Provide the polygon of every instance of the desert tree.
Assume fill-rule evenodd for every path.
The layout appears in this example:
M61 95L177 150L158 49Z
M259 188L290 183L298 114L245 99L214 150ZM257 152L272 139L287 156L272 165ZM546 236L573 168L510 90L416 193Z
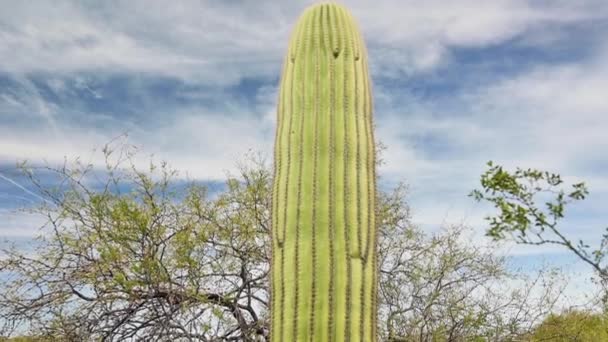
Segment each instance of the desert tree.
M44 202L31 210L47 219L37 240L35 253L30 255L15 248L5 250L0 266L3 275L0 299L0 317L6 333L17 328L26 329L37 335L59 337L66 340L117 340L140 339L199 341L232 340L254 341L265 336L269 250L268 206L270 174L266 167L243 168L240 178L229 176L223 191L214 194L208 186L192 181L181 182L176 179L177 173L165 163L152 164L143 171L135 166L134 147L122 145L118 148L107 146L103 150L106 163L103 172L78 160L59 167L30 167L25 164L20 166ZM40 173L55 177L52 187L44 185L39 178Z
M142 163L136 148L122 143L111 143L102 149L104 160L102 167L77 159L58 166L21 163L19 168L41 201L27 210L46 219L31 252L17 247L4 249L0 258L0 312L1 336L27 335L40 340L82 341L87 340L263 341L269 340L270 201L272 188L272 173L263 157L253 153L239 163L236 174L228 174L225 182L218 185L198 182L181 176L165 162ZM387 341L455 341L485 338L497 341L520 335L541 318L559 293L559 288L545 281L545 274L535 282L497 291L494 284L521 277L506 271L503 259L492 254L490 249L471 245L463 239L464 227L451 227L433 234L425 233L411 223L406 187L401 185L392 190L379 191L376 209L379 233L379 337Z
M432 234L426 233L411 223L409 209L405 201L406 187L402 185L389 192L383 193L380 198L381 207L380 244L380 333L385 341L510 341L527 335L552 309L562 296L566 283L557 270L542 270L534 274L525 275L508 268L508 259L495 253L495 244L470 243L472 230L462 225L447 226Z

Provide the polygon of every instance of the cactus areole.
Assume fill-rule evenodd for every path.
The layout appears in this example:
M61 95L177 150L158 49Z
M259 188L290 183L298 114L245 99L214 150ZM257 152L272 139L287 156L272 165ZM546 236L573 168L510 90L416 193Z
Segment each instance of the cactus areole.
M275 342L300 341L377 341L377 275L375 207L376 195L375 172L375 150L372 117L372 102L366 50L363 40L351 15L343 6L332 4L318 4L307 9L301 16L292 33L282 72L278 103L274 158L274 177L272 209L271 322L271 339Z

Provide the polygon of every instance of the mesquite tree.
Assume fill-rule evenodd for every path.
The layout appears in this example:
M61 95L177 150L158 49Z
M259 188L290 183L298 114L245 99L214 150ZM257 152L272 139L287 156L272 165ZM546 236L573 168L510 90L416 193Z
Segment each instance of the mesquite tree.
M375 207L376 197L375 172L375 150L372 119L372 103L365 45L352 16L344 7L333 4L319 4L306 9L295 27L284 63L280 89L274 159L275 163L272 216L273 230L271 334L274 341L375 341L377 333L377 275Z

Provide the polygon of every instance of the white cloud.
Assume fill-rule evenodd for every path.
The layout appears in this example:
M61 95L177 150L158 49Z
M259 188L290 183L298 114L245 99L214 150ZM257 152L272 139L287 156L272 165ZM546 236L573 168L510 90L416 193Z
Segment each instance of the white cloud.
M390 148L384 156L388 163L380 172L390 183L403 178L411 185L411 199L415 222L430 230L444 224L462 223L476 227L481 240L486 226L483 217L495 212L492 208L475 204L466 195L474 188L479 188L478 180L487 160L493 160L509 168L530 167L561 173L567 184L585 180L592 192L587 200L575 206L561 226L573 240L580 238L591 243L598 241L608 220L603 210L608 199L608 179L605 173L605 152L608 148L608 116L608 101L604 93L608 86L607 52L598 46L595 54L589 58L561 64L542 65L510 75L504 75L494 84L463 88L452 95L459 100L443 105L427 99L405 96L401 93L382 92L384 107L389 111L378 117L378 135ZM510 253L519 254L523 253L542 254L552 249L526 247L511 248ZM438 141L438 147L424 141L418 145L418 137L429 137ZM454 103L459 105L455 108L449 106Z
M1 70L14 73L99 71L106 72L143 72L176 77L185 80L220 85L232 84L245 77L272 77L278 73L290 30L302 9L315 1L276 2L272 1L240 2L186 1L170 5L157 1L104 2L86 5L82 2L60 0L51 2L16 2L11 4L11 10L0 13L0 40ZM455 46L482 46L500 43L532 29L553 24L575 23L608 16L608 6L603 0L588 0L576 2L562 1L536 6L534 1L512 0L477 1L473 0L445 1L405 1L389 0L375 1L372 7L367 0L343 1L354 13L372 50L374 69L379 74L398 77L400 73L429 70L445 62L449 55L449 48Z
M448 1L435 0L427 1L407 1L397 0L375 1L373 6L369 6L368 1L344 1L352 10L360 23L366 39L372 48L370 52L373 69L379 75L396 78L419 71L426 71L443 65L450 60L449 49L455 47L481 47L495 45L531 31L548 27L583 22L595 19L604 19L608 17L608 4L601 0L589 0L577 2L565 1L555 1L542 5L534 1L516 0L504 0L482 1L470 0Z
M486 107L499 108L500 112L508 114L512 129L519 128L528 136L528 141L536 143L533 148L526 148L517 141L510 142L511 147L519 146L529 158L544 161L542 165L548 165L565 171L573 170L581 159L594 160L602 160L608 147L608 140L605 133L608 128L608 120L603 113L608 112L608 101L605 96L605 90L608 86L608 64L595 62L589 63L559 66L543 67L524 75L501 83L481 94L480 101ZM522 157L521 152L517 158Z
M225 171L234 170L235 161L243 157L247 150L260 151L270 156L273 136L269 122L243 118L233 118L218 116L211 117L194 111L192 113L180 115L174 123L158 129L144 131L134 128L130 131L121 131L123 127L117 126L111 131L88 129L84 132L81 127L62 127L57 135L49 131L23 132L12 132L0 128L0 160L11 162L25 159L34 163L45 161L54 164L80 157L100 167L104 165L103 154L98 151L114 138L126 132L129 136L126 142L142 148L136 160L143 168L148 164L147 156L153 154L156 160L166 160L172 167L197 179L206 179L221 180L225 178Z
M160 137L156 139L140 136L136 137L145 146L149 146L158 151L158 156L167 160L177 169L187 171L190 176L201 179L213 179L220 180L225 178L225 171L234 170L236 161L242 158L247 150L259 151L270 157L273 140L273 124L267 120L261 120L254 118L233 118L218 116L212 118L197 113L190 115L181 115L179 120L174 124L161 129L152 135Z
M28 238L36 236L41 232L40 230L46 222L44 217L27 212L3 209L0 208L0 216L3 220L0 220L0 237L13 239L25 237Z
M260 5L256 8L249 6L233 6L213 2L187 1L168 6L163 2L138 1L101 3L91 5L70 1L55 1L44 3L19 2L11 5L11 10L1 12L0 19L4 24L0 30L2 63L0 70L15 73L44 72L68 73L81 71L122 72L143 72L176 77L185 80L220 85L232 84L244 77L270 76L276 73L291 22L285 20L280 6L276 8L269 3Z

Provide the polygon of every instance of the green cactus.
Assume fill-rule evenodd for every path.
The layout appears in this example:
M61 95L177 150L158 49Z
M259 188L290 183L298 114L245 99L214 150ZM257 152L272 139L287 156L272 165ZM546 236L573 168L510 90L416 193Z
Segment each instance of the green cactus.
M366 48L353 18L344 7L334 4L318 4L307 9L300 18L292 34L282 73L278 107L274 157L274 182L272 207L271 336L273 341L377 341L377 277L375 208L376 194L375 171L375 150L372 117L372 102Z

